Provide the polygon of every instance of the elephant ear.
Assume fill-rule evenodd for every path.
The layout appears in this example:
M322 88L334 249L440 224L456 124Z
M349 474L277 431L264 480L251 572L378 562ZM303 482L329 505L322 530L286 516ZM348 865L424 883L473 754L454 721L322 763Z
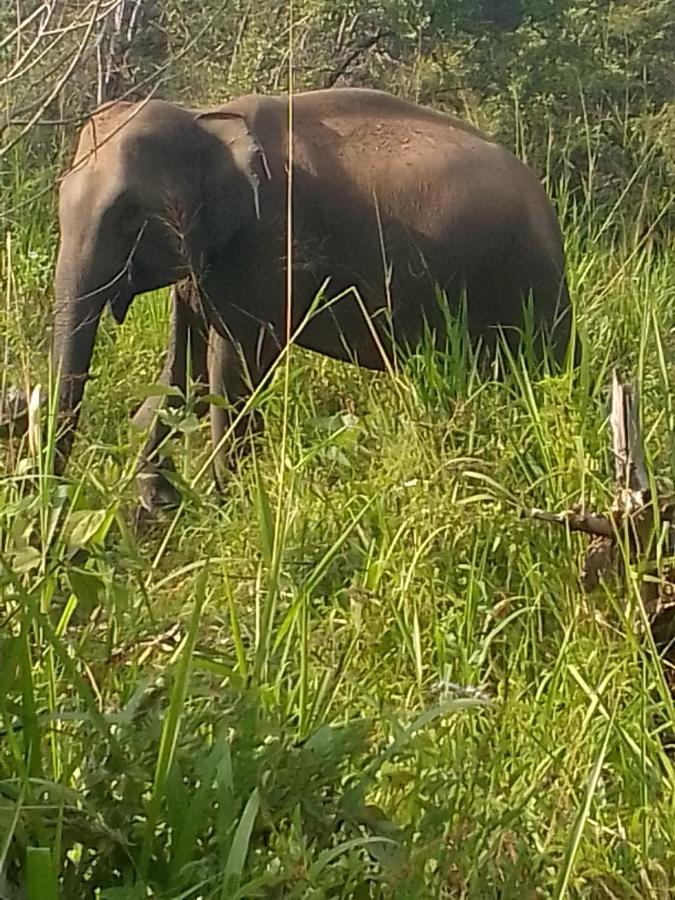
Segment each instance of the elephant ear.
M271 178L264 151L254 136L245 115L227 110L221 109L197 114L196 122L209 138L210 149L204 166L203 181L203 200L210 236L218 235L222 242L253 217L260 219L260 183Z

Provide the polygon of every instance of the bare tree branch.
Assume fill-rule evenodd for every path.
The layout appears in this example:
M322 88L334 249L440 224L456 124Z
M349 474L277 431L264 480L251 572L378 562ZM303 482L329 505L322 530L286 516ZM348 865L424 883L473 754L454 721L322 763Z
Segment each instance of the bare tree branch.
M8 127L19 126L23 129L6 147L0 147L0 157L5 154L10 146L15 146L34 127L42 125L80 125L95 111L91 109L78 116L59 118L42 118L51 101L45 95L38 104L31 104L12 110L6 117L4 122L0 121L0 136ZM213 24L222 14L227 5L228 0L224 0L216 8L200 30L174 55L155 71L139 80L116 98L122 100L142 90L149 90L143 100L148 101L165 84L174 76L167 71L192 51L206 33L213 28ZM13 206L4 210L2 214L6 219L21 212L44 196L52 192L55 186L66 176L64 172L54 182ZM37 113L26 118L26 114L37 107ZM67 79L60 79L59 90L61 90ZM82 60L79 54L74 62ZM50 90L49 96L56 93Z
M45 3L43 5L38 7L24 19L20 20L16 27L11 30L5 37L0 40L0 51L11 42L16 37L35 19L46 9L49 10L49 4Z
M97 0L87 28L84 35L70 64L63 75L49 93L37 111L14 139L0 149L0 158L6 155L12 147L16 145L28 132L36 121L40 119L49 105L59 94L64 86L70 78L86 51L89 40L98 19L98 12L103 0Z
M347 55L333 70L326 75L323 81L323 86L327 88L333 87L336 83L362 55L375 46L384 38L393 36L393 32L378 28L374 33L364 38L354 46L352 50Z

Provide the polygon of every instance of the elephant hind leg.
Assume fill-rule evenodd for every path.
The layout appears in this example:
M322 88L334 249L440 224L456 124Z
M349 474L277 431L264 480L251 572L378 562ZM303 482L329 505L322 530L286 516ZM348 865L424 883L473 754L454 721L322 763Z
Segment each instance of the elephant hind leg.
M258 387L278 356L280 349L262 324L241 319L235 323L228 338L212 328L209 336L208 355L209 382L211 394L223 399L219 402L212 404L210 413L213 450L213 467L216 484L222 489L226 473L237 459L247 451L251 439L262 431L263 425L262 415L258 409L244 409L253 391Z

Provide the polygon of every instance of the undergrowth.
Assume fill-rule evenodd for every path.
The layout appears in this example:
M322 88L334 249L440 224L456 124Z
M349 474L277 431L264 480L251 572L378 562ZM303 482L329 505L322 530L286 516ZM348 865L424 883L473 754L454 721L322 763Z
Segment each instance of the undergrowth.
M614 366L641 383L649 469L667 486L673 479L672 339L675 280L673 256L614 208L601 215L563 202L571 290L584 349L580 372L534 377L519 358L500 382L479 373L462 347L449 355L423 351L397 376L369 373L297 350L260 399L267 430L222 496L214 491L208 471L197 477L209 452L203 429L190 414L178 421L174 453L183 490L183 506L140 534L131 527L134 457L140 441L127 417L159 370L168 309L165 296L138 299L120 331L104 322L68 482L47 475L53 436L37 427L47 414L35 393L31 434L2 448L0 504L0 896L37 898L234 897L667 897L675 875L675 810L672 767L659 735L672 726L672 706L658 665L635 638L628 610L638 597L632 572L584 597L577 578L584 542L521 518L525 507L605 506L610 494L606 393ZM48 305L46 226L8 236L3 257L4 382L43 386Z

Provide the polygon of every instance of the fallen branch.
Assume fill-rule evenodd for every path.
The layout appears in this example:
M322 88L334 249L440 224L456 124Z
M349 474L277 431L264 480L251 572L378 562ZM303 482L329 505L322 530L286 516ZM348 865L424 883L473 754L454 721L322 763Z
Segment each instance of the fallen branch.
M535 508L531 508L523 513L523 517L565 526L571 531L584 533L589 535L613 538L616 533L616 524L608 516L596 514L585 514L574 511L570 511L562 513L555 513Z
M551 512L535 508L524 511L523 517L565 527L570 531L586 534L590 539L581 574L584 591L590 592L613 570L619 570L626 565L637 565L640 576L640 594L652 639L662 662L667 683L675 695L675 600L675 574L668 558L675 552L675 504L672 499L653 496L645 461L639 414L639 396L636 386L621 383L614 373L612 385L610 424L614 465L615 493L613 507L606 513L588 513L573 509L565 512ZM644 632L644 619L638 613L635 624L636 633ZM621 540L627 540L626 553L618 552Z

